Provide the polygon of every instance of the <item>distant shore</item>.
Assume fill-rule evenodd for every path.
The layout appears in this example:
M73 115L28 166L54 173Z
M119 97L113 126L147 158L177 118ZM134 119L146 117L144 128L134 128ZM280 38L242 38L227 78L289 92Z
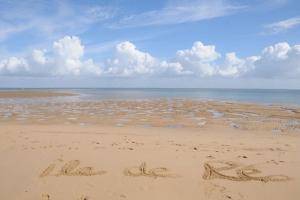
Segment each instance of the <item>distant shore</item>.
M0 98L28 98L45 97L52 97L67 96L71 96L75 95L75 94L64 92L46 91L39 90L35 91L30 90L20 91L22 90L17 90L15 91L0 91Z

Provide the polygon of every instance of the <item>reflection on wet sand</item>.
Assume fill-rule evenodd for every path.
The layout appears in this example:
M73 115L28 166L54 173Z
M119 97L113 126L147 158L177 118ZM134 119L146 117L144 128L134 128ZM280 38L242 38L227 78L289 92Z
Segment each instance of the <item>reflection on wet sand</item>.
M91 124L122 127L127 126L152 127L181 128L202 128L209 127L214 125L230 127L234 129L249 130L266 130L275 133L279 133L289 131L300 131L300 108L291 108L279 106L233 103L210 101L201 101L181 99L158 99L156 100L112 100L71 102L56 102L24 103L20 104L14 103L10 103L0 104L0 123L4 123L57 124L78 124L82 126L86 126Z

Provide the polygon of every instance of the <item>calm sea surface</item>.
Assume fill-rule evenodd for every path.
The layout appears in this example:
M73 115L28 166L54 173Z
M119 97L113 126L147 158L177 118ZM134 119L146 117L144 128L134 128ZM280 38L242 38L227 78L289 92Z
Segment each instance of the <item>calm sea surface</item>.
M147 99L170 98L183 98L203 100L216 100L229 101L246 102L268 104L277 104L300 105L300 90L270 89L113 89L47 89L48 90L53 90L57 91L70 92L79 94L78 96L54 98L59 101L79 101L92 100L115 99L120 100L125 99L130 100L134 99L139 100ZM39 100L27 100L30 101L41 101L44 99L39 97ZM5 101L3 98L0 102L9 101L6 99ZM33 90L31 89L24 89L27 90ZM3 90L8 90L6 89L0 89Z

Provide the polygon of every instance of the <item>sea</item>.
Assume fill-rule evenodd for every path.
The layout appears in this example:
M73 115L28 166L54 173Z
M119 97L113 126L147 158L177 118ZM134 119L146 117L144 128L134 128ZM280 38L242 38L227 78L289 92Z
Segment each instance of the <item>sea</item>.
M0 90L22 90L20 91L29 90L43 90L69 92L79 94L75 96L49 98L28 99L27 101L41 101L45 100L52 101L52 100L59 101L78 101L101 100L137 100L171 98L201 100L212 100L234 102L252 103L273 105L289 105L300 106L300 90L284 89L241 89L197 88L64 88L60 89L52 88L43 89L39 88L31 89L9 88L4 88ZM4 103L6 101L15 101L11 99L0 99L0 103ZM26 100L17 99L16 101L26 101Z

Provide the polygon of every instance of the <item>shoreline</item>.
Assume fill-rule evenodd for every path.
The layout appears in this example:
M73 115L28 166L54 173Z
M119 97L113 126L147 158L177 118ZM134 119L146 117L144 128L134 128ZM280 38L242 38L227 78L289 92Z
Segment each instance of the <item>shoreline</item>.
M36 93L40 92L47 93L57 93L56 95L62 94L63 95L75 95L90 96L92 99L103 100L156 100L161 98L170 99L174 98L190 100L209 101L217 101L224 102L245 104L270 105L283 106L296 107L300 107L300 101L296 100L300 98L300 89L239 89L221 88L223 89L217 88L210 89L206 88L173 88L169 89L165 88L84 88L86 89L77 88L6 88L0 89L0 93L10 92L23 93L25 97L27 92L32 92ZM244 94L256 96L260 94L264 94L264 90L267 94L270 91L278 91L279 93L270 94L271 96L266 97L262 97L262 99L254 98L250 96L246 97L243 97ZM237 94L233 93L234 97L229 95L233 92L231 91L241 91L240 95L244 98L236 99ZM292 99L286 101L277 95L283 96L288 95L297 95L292 97ZM132 95L131 92L136 92L137 90L138 96ZM284 93L290 91L294 92L292 94ZM211 92L213 93L203 94L206 92ZM116 93L110 93L113 92L120 92L120 94ZM259 94L255 93L259 90ZM129 94L133 97L128 97ZM113 96L109 95L113 94Z

